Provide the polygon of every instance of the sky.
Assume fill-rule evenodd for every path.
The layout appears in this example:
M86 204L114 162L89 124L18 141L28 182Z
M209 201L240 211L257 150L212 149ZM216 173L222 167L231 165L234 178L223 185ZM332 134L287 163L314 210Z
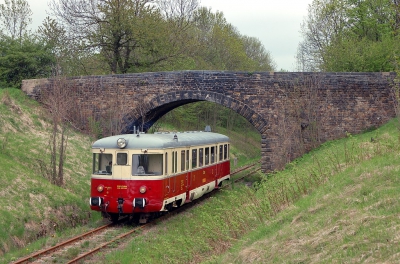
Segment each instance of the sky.
M296 65L295 58L299 42L302 40L300 32L300 26L307 14L308 5L312 3L312 0L199 0L200 5L208 7L214 12L218 11L223 12L227 22L235 26L242 35L258 38L270 54L276 65L276 70L296 71ZM47 4L48 0L27 0L33 13L32 20L32 28L35 29L41 24L47 15L46 13L49 9ZM0 0L1 4L5 0Z

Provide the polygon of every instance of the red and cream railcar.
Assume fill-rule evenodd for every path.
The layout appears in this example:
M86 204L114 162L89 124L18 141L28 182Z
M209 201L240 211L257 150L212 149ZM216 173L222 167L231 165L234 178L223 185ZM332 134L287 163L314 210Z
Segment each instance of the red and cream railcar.
M92 210L101 211L104 217L110 217L113 222L123 215L140 216L140 222L145 222L151 213L164 212L200 197L204 194L211 191L221 185L222 181L230 179L229 140L227 136L210 132L181 132L183 133L127 134L109 137L98 140L92 145L93 159L93 171L91 177L91 191L90 206Z

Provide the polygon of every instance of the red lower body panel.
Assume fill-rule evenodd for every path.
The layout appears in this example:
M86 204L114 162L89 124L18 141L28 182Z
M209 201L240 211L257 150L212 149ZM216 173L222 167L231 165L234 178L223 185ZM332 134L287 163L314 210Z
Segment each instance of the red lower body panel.
M91 178L91 210L100 211L108 213L118 213L122 214L143 213L159 212L165 209L166 204L177 199L180 204L184 203L187 199L190 199L189 194L192 190L208 184L209 185L214 182L217 186L218 179L228 176L230 172L229 167L229 161L217 165L200 168L194 171L179 174L166 178L158 180L148 179L152 176L146 177L142 180L124 180L102 179ZM146 191L140 194L141 187L145 187ZM183 197L186 199L181 199Z

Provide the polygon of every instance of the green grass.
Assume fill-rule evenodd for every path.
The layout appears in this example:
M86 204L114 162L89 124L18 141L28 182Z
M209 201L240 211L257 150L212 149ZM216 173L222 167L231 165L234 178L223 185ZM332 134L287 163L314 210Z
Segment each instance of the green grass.
M221 256L213 256L205 263L357 263L361 262L384 263L394 263L399 259L400 201L399 151L398 132L395 126L395 120L377 130L327 143L289 165L287 169L272 175L259 186L256 192L269 210L268 218L265 223L243 237L231 249Z
M265 175L258 173L252 177L252 188L240 183L231 184L227 190L223 190L191 210L164 222L159 222L151 229L127 242L120 250L105 254L103 263L165 263L396 263L400 258L400 180L399 133L396 127L397 120L393 120L386 125L359 135L349 135L344 139L328 142L287 165L285 170ZM90 171L90 139L70 131L68 155L66 163L66 185L62 188L50 184L37 169L37 160L48 161L48 123L39 112L39 107L17 90L3 88L0 92L0 168L0 183L3 187L0 194L0 221L1 229L6 231L0 233L0 256L8 251L1 262L5 263L45 246L54 245L59 241L98 224L100 215L93 213L89 225L81 225L89 220L87 201ZM228 133L232 141L231 155L238 158L237 167L257 161L259 157L259 135L255 132L237 133L222 130L218 133ZM42 228L41 223L53 228ZM76 255L74 250L66 255Z
M59 187L51 184L42 168L50 165L50 148L49 144L51 129L49 118L44 115L44 111L36 101L30 99L19 89L0 89L0 183L2 187L0 191L0 233L0 263L7 263L20 257L47 246L52 246L62 240L102 223L99 213L90 211L88 204L91 162L90 147L93 140L89 137L76 133L72 129L68 131L68 140L67 157L65 163L65 186ZM232 135L232 139L238 141L241 135ZM254 141L253 149L259 147L259 142ZM241 159L239 164L244 164L245 160ZM235 150L240 156L240 151Z
M398 132L394 120L378 129L358 135L349 135L344 139L329 142L289 164L285 170L266 175L263 181L251 188L246 187L242 184L233 184L229 190L220 192L214 197L190 211L165 222L160 223L144 235L131 240L124 250L108 254L102 263L129 263L133 258L138 263L355 263L363 262L384 263L394 263L399 259L400 245L399 241L400 221L400 175Z
M88 187L90 183L90 144L91 140L70 130L65 168L65 185L61 187L54 186L45 178L39 164L49 164L50 158L49 144L50 132L50 126L38 103L31 100L18 89L0 89L0 118L1 122L0 135L0 183L2 187L0 191L0 222L0 257L4 256L4 262L8 263L11 259L42 247L45 239L60 230L86 223L90 220L87 199ZM5 256L5 252L10 254Z
M397 255L400 250L398 239L398 234L400 227L399 212L400 214L399 194L400 188L398 158L390 155L374 158L373 162L382 169L378 169L367 161L347 169L336 175L310 195L301 199L270 219L265 226L259 228L244 238L245 243L238 244L223 256L209 262L211 263L309 263L314 261L318 263L356 263L365 261L376 263L392 263L398 259Z

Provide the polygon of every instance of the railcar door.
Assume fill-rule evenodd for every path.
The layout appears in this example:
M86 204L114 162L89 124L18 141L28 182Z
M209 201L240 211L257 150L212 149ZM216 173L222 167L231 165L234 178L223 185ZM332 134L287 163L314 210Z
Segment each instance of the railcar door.
M128 155L128 151L123 152L120 151L116 152L116 160L112 167L112 171L113 179L118 180L129 180L131 176L131 171L129 163Z
M221 144L222 145L218 145L217 148L216 161L218 162L217 165L217 172L218 178L222 176L221 170L222 172L222 166L221 162L223 161L223 145Z
M165 179L163 180L164 186L164 196L165 198L169 197L170 189L170 177L169 168L170 170L169 163L169 151L166 151L164 157L164 171Z
M190 170L186 175L186 191L188 191L190 189L191 183L192 172Z
M191 175L189 168L190 168L190 152L191 152L189 147L188 146L185 150L181 150L181 171L184 172L185 172L181 179L179 188L177 188L181 191L179 192L188 191L190 183L190 179Z
M193 171L198 167L198 149L196 148L191 148L190 151L190 167L189 171L187 175L187 190L192 189L192 185L194 180L193 177L195 176Z
M219 169L217 161L217 152L218 146L216 145L217 146L212 146L210 149L210 159L211 157L210 163L211 163L213 167L212 172L214 175L214 180L217 180L219 176Z
M171 191L170 180L171 182L170 177L169 177L165 179L164 182L164 191L165 197L169 197L170 191Z

